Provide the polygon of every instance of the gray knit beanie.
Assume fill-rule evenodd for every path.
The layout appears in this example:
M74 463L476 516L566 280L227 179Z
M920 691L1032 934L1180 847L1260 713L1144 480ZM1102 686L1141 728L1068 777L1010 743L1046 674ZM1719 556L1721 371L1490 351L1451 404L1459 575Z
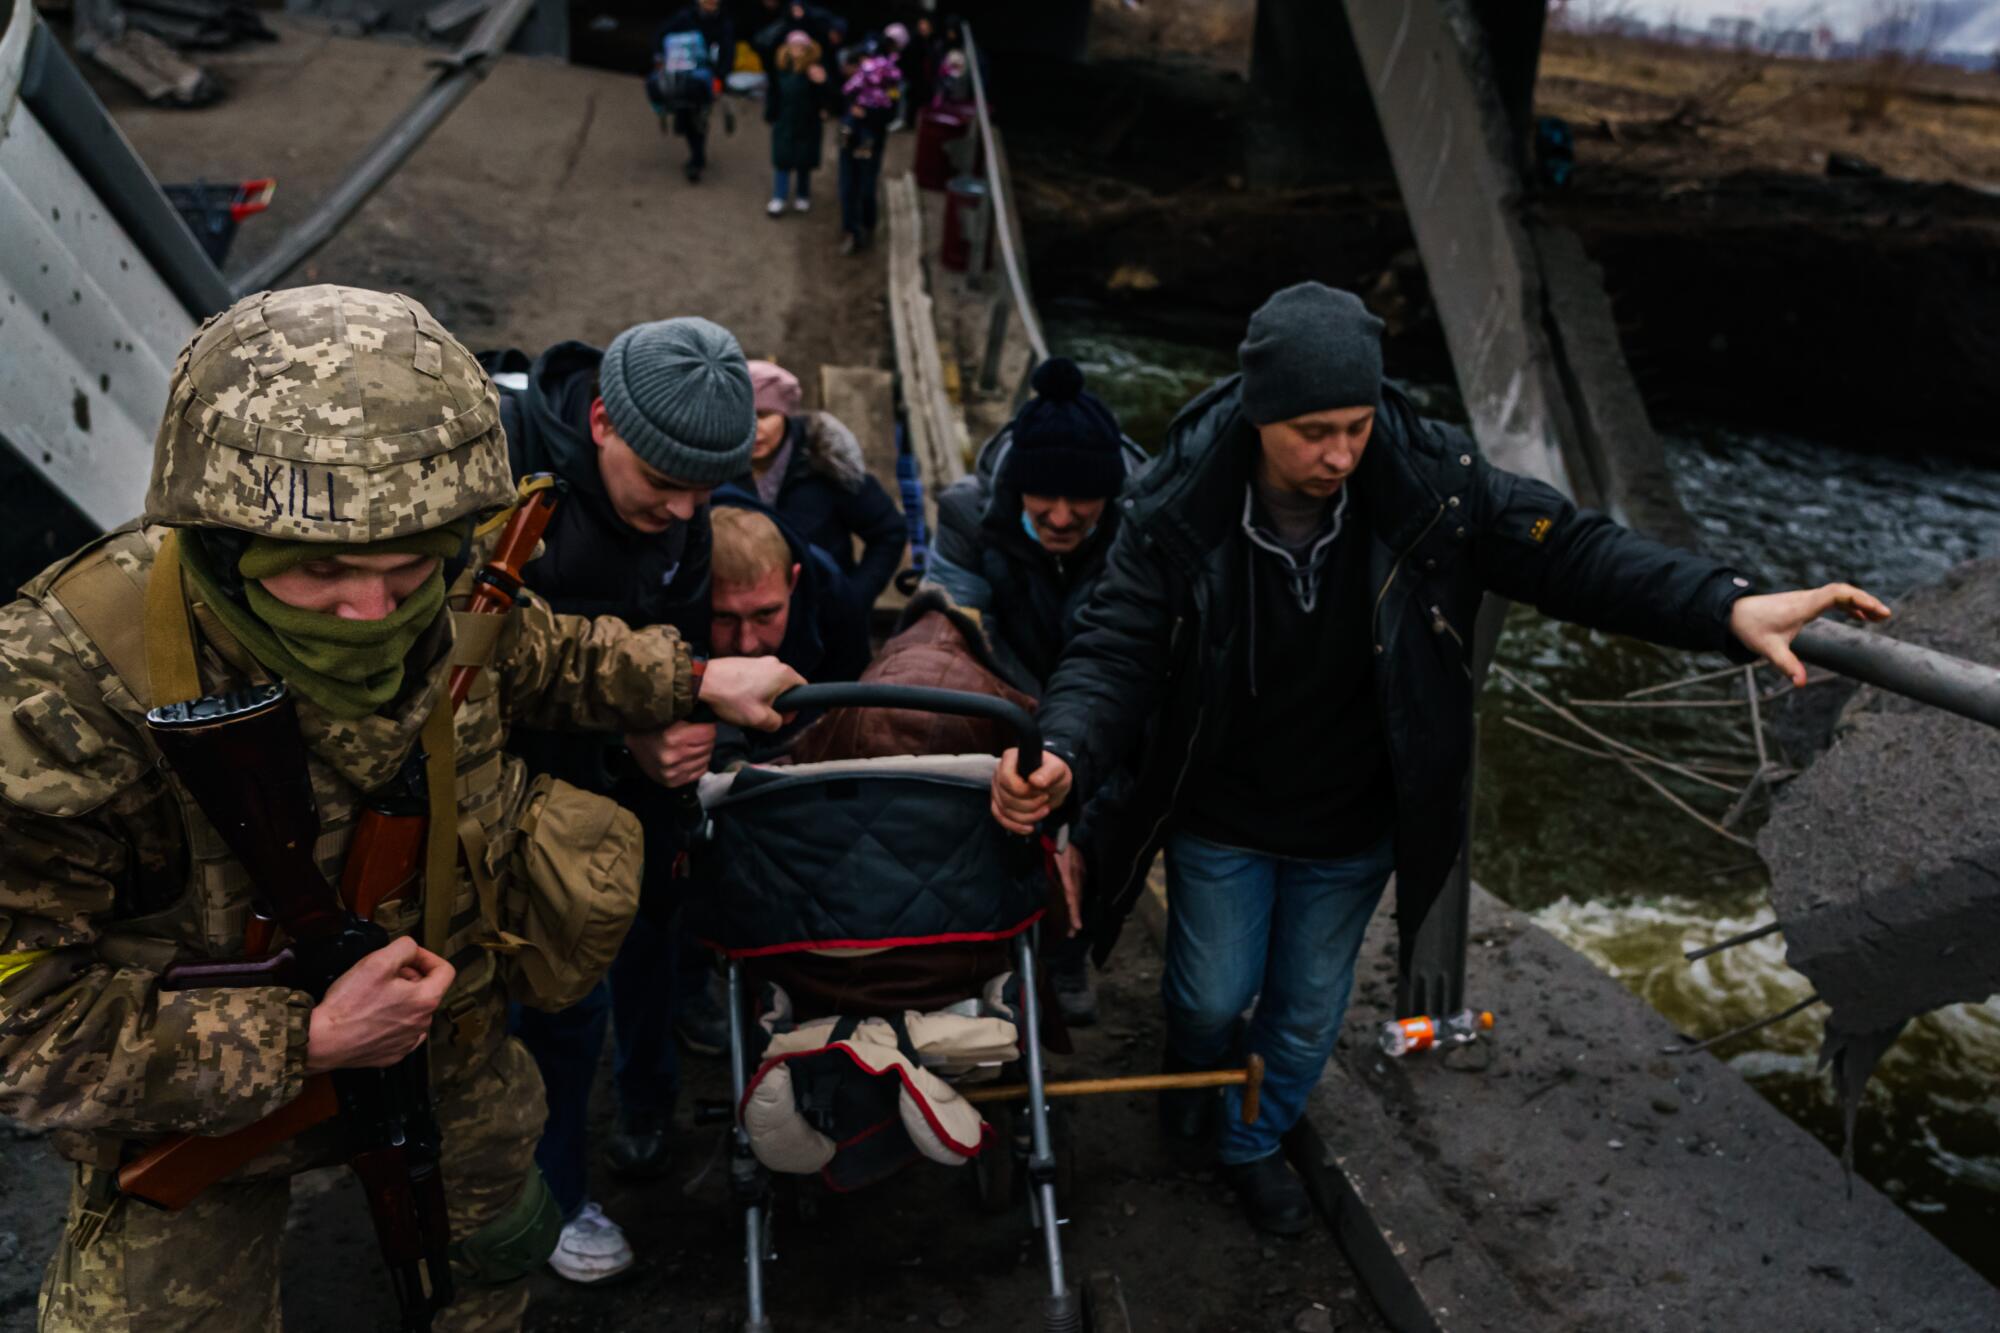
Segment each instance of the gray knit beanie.
M756 429L753 390L744 353L734 336L721 326L700 317L681 317L637 325L616 336L605 353L598 374L599 390L613 427L642 460L674 480L699 486L719 485L747 471Z
M1250 319L1245 340L1239 345L1243 407L1251 422L1263 426L1330 409L1379 405L1382 380L1381 334L1384 326L1353 293L1306 281L1276 292Z

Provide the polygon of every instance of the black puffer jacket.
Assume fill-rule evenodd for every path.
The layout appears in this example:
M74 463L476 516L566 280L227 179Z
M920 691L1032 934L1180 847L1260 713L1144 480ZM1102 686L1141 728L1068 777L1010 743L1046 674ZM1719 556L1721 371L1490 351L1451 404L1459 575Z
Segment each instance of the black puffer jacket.
M588 422L602 352L578 341L553 345L530 365L520 351L481 355L482 365L501 378L501 417L514 476L553 471L569 487L546 533L542 556L524 567L525 583L558 613L619 617L636 628L670 623L702 654L707 647L710 538L706 505L688 522L660 534L643 533L619 519L605 491ZM618 748L617 738L517 730L511 748L536 768L590 790L607 791L620 775L618 764L607 768L608 753ZM508 388L511 376L526 373L526 389Z
M1631 533L1600 514L1580 510L1549 486L1487 465L1463 430L1420 418L1403 395L1389 386L1352 488L1371 535L1372 643L1355 649L1375 653L1374 692L1389 752L1396 802L1397 917L1405 955L1457 854L1468 794L1474 718L1468 638L1483 594L1491 591L1565 620L1683 648L1744 654L1728 628L1729 609L1749 586L1720 563ZM1141 750L1137 783L1115 821L1098 820L1091 846L1092 926L1101 959L1142 887L1152 855L1181 812L1185 773L1245 738L1236 735L1228 686L1244 628L1247 542L1241 527L1245 492L1259 443L1240 407L1239 377L1229 377L1192 402L1172 424L1164 452L1120 502L1124 523L1076 635L1044 694L1040 718L1047 747L1070 762L1083 800Z
M794 532L830 555L850 583L855 602L871 607L900 567L908 532L901 510L867 468L861 447L853 433L833 415L815 410L789 418L786 425L791 451L773 506ZM758 493L754 475L746 473L734 483L753 496ZM855 537L860 539L864 551L857 561L853 547Z
M1114 500L1082 548L1067 556L1051 555L1025 529L1021 493L1004 481L1004 462L1011 445L1011 430L1003 429L982 447L973 472L948 486L938 497L938 528L926 579L945 589L959 606L979 611L992 648L1010 682L1029 695L1040 695L1076 627L1078 613L1089 600L1119 526L1120 509ZM1140 447L1127 439L1125 446L1128 482L1148 464Z

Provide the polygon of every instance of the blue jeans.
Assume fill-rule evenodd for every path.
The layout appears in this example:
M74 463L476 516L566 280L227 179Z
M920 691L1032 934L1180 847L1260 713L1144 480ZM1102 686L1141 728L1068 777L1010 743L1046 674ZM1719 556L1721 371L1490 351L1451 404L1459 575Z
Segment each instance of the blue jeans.
M607 978L575 1005L554 1014L515 1005L511 1027L537 1061L545 1083L548 1117L534 1155L566 1219L575 1215L589 1198L589 1102L608 1027L615 1031L614 1076L620 1107L626 1114L671 1116L678 1094L679 1056L672 1032L679 941L643 916L636 920Z
M787 202L792 196L791 184L796 179L796 198L810 201L812 168L791 169L775 168L772 200L781 203Z
M882 148L877 143L868 157L858 157L843 148L839 161L839 191L842 230L858 237L873 230L877 224L878 201L877 186L880 172Z
M1218 1157L1226 1166L1257 1160L1278 1151L1280 1138L1296 1124L1334 1049L1352 987L1355 963L1365 929L1394 865L1393 838L1362 855L1330 861L1291 860L1222 846L1181 832L1167 841L1168 935L1162 990L1170 1043L1176 1055L1196 1069L1219 1066L1231 1057L1240 1014L1256 1001L1245 1044L1266 1061L1260 1118L1254 1126L1241 1123L1241 1088L1228 1089Z

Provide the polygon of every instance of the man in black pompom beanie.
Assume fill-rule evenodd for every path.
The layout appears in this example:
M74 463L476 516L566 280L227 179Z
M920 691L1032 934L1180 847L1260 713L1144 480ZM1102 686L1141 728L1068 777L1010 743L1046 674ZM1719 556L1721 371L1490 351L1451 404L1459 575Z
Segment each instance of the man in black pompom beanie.
M1761 597L1725 565L1633 534L1538 481L1489 466L1462 429L1423 417L1382 374L1381 323L1354 294L1307 281L1274 294L1252 317L1238 353L1242 373L1219 382L1181 411L1150 470L1119 499L1120 532L1079 626L1040 699L1044 764L1025 781L1003 757L991 793L998 822L1021 833L1080 799L1091 834L1089 927L1101 957L1144 886L1156 851L1164 849L1169 923L1162 983L1170 1071L1210 1069L1252 1052L1264 1061L1260 1118L1244 1123L1241 1091L1163 1095L1162 1123L1172 1140L1213 1154L1257 1227L1289 1234L1312 1224L1306 1192L1278 1149L1318 1083L1342 1024L1365 927L1393 872L1404 960L1464 841L1474 727L1473 620L1490 592L1588 627L1747 661L1761 655L1801 683L1805 672L1787 645L1805 622L1836 606L1869 620L1888 616L1879 602L1847 584ZM1137 775L1109 806L1101 792Z
M1077 616L1097 584L1117 529L1116 498L1145 457L1122 433L1114 413L1085 388L1085 375L1073 361L1057 356L1040 365L1031 380L1035 393L1008 425L982 448L974 473L946 488L938 500L938 533L927 567L927 580L945 589L960 607L978 612L1000 670L1017 688L1037 698L1077 627ZM1095 1020L1095 1002L1082 947L1059 948L1046 960L1066 1021L1079 1027Z

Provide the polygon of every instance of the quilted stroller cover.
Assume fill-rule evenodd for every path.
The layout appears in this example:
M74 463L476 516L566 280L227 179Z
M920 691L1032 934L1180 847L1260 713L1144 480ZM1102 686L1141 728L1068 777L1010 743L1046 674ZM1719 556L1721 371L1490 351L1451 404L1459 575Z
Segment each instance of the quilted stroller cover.
M817 949L898 947L1011 938L1038 921L1045 901L1044 856L1038 844L1000 829L988 814L988 787L996 760L986 755L840 761L772 769L747 769L703 779L700 790L712 824L707 841L694 848L687 905L687 926L700 941L732 957L745 958Z

